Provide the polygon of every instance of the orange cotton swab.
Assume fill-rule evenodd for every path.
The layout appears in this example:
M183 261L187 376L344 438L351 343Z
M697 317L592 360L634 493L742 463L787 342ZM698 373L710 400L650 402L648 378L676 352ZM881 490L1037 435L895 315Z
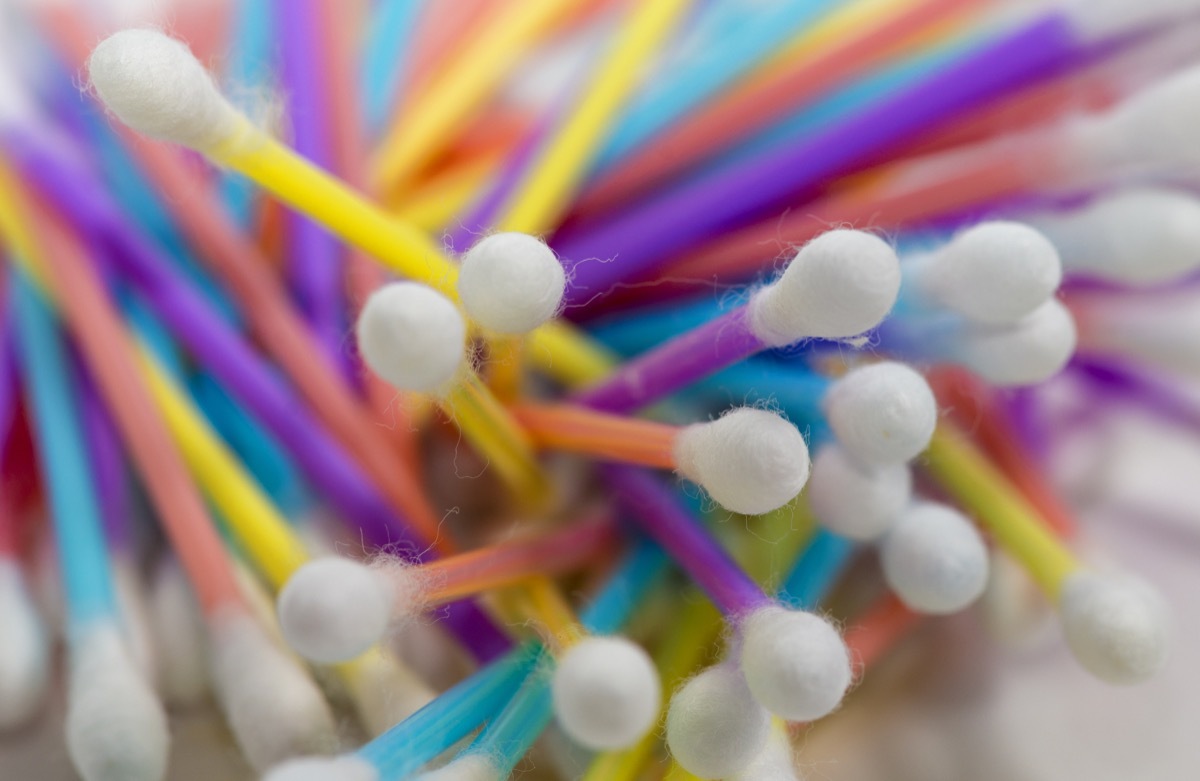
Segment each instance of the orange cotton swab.
M326 557L306 564L293 575L280 593L278 608L281 626L292 648L313 661L329 663L350 659L381 640L387 632L428 610L463 598L540 577L557 576L609 558L621 539L610 517L601 516L523 539L510 540L421 565L407 565L395 558L381 557L371 566L342 557Z
M106 400L164 527L200 601L210 633L214 680L219 698L241 747L251 763L261 770L291 756L323 751L333 746L335 731L332 716L321 694L306 672L268 637L247 606L224 547L193 481L138 373L133 345L80 243L61 222L39 209L21 215L45 242L45 253L33 240L22 238L21 256L36 264L59 302L71 302L59 308ZM0 172L0 208L23 212L5 171ZM287 716L280 716L279 702L288 701Z

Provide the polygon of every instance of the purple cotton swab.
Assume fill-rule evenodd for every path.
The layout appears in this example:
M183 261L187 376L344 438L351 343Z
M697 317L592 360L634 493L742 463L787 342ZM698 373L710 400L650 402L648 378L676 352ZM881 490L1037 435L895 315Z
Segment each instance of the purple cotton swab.
M645 276L669 257L762 212L786 196L812 188L846 171L849 167L904 140L941 121L1069 63L1091 46L1166 21L1197 8L1192 0L1161 0L1132 7L1110 2L1098 10L1082 2L1064 4L1053 10L1042 10L1005 29L952 64L842 120L789 143L774 146L674 188L615 217L562 234L554 243L557 251L570 260L572 282L567 295L568 305L581 305L620 282ZM609 263L583 262L595 258L614 258Z

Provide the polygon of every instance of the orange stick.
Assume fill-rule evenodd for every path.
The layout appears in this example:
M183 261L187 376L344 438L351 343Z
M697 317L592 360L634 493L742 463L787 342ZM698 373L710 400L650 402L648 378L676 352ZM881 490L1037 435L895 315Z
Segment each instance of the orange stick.
M524 428L537 447L594 456L604 459L664 469L675 469L673 449L680 428L649 421L606 414L570 405L545 405L523 404L509 408L514 417Z
M361 465L392 506L408 517L416 533L445 552L450 549L450 541L439 535L440 518L431 508L417 478L383 438L385 430L354 396L324 352L318 349L309 330L289 302L280 281L269 272L267 261L206 192L205 187L172 148L142 138L122 126L117 131L136 161L164 196L165 203L205 264L218 275L238 301L240 308L257 337L282 366L311 407ZM89 51L78 43L88 40L79 17L59 11L49 10L56 40L73 64L82 65Z
M423 577L427 577L430 587L423 595L426 605L436 606L512 584L534 576L553 576L563 574L607 558L619 545L621 537L611 518L603 516L593 520L572 523L560 529L523 539L508 541L417 566Z
M229 559L201 495L173 441L138 370L134 344L96 274L82 241L58 218L39 208L31 209L35 234L44 241L44 258L60 315L65 321L111 412L175 551L184 566L206 615L231 606L243 611L246 607Z

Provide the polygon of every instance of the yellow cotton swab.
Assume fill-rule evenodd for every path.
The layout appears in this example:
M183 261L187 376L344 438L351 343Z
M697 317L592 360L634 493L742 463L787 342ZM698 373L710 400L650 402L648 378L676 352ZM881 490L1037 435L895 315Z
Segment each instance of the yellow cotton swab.
M507 7L480 30L479 35L464 45L464 55L451 60L446 69L424 91L420 100L411 112L406 112L392 126L381 144L375 161L376 183L379 190L386 191L406 182L434 157L453 135L453 131L483 105L487 99L534 43L576 4L579 0L523 0Z
M663 43L692 4L690 0L658 0L654 2L631 3L620 30L613 41L606 59L601 63L583 95L543 149L509 201L497 224L502 230L539 234L554 228L569 204L571 196L588 172L595 151L604 140L620 109L644 76L648 61L660 50Z
M332 176L315 167L259 129L220 94L211 77L183 43L154 30L129 29L114 34L96 47L89 60L89 71L94 88L107 106L125 123L143 134L187 146L244 175L403 276L429 285L456 300L457 269L434 240L419 229L395 219ZM613 361L609 353L564 323L551 322L531 334L530 357L550 375L575 386L601 378Z

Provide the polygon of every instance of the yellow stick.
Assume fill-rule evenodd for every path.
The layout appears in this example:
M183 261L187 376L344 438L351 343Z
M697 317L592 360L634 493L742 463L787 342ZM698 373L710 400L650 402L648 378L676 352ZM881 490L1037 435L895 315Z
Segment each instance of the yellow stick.
M1063 581L1082 566L1041 519L1037 511L1006 478L951 424L943 423L937 429L925 455L926 468L944 489L958 500L991 534L1002 548L1022 564L1051 600L1057 602Z
M479 35L464 45L463 56L453 59L446 70L426 88L414 110L401 116L399 121L392 125L380 146L375 163L377 189L382 192L401 184L421 169L454 135L454 131L481 106L530 48L578 0L523 0L508 5L484 26Z
M583 97L538 156L537 160L507 204L507 212L496 222L502 230L539 234L554 228L569 204L570 198L587 173L597 147L603 142L621 107L644 76L646 64L657 52L691 4L690 0L657 0L630 4L622 28L615 38L606 58L599 66Z

